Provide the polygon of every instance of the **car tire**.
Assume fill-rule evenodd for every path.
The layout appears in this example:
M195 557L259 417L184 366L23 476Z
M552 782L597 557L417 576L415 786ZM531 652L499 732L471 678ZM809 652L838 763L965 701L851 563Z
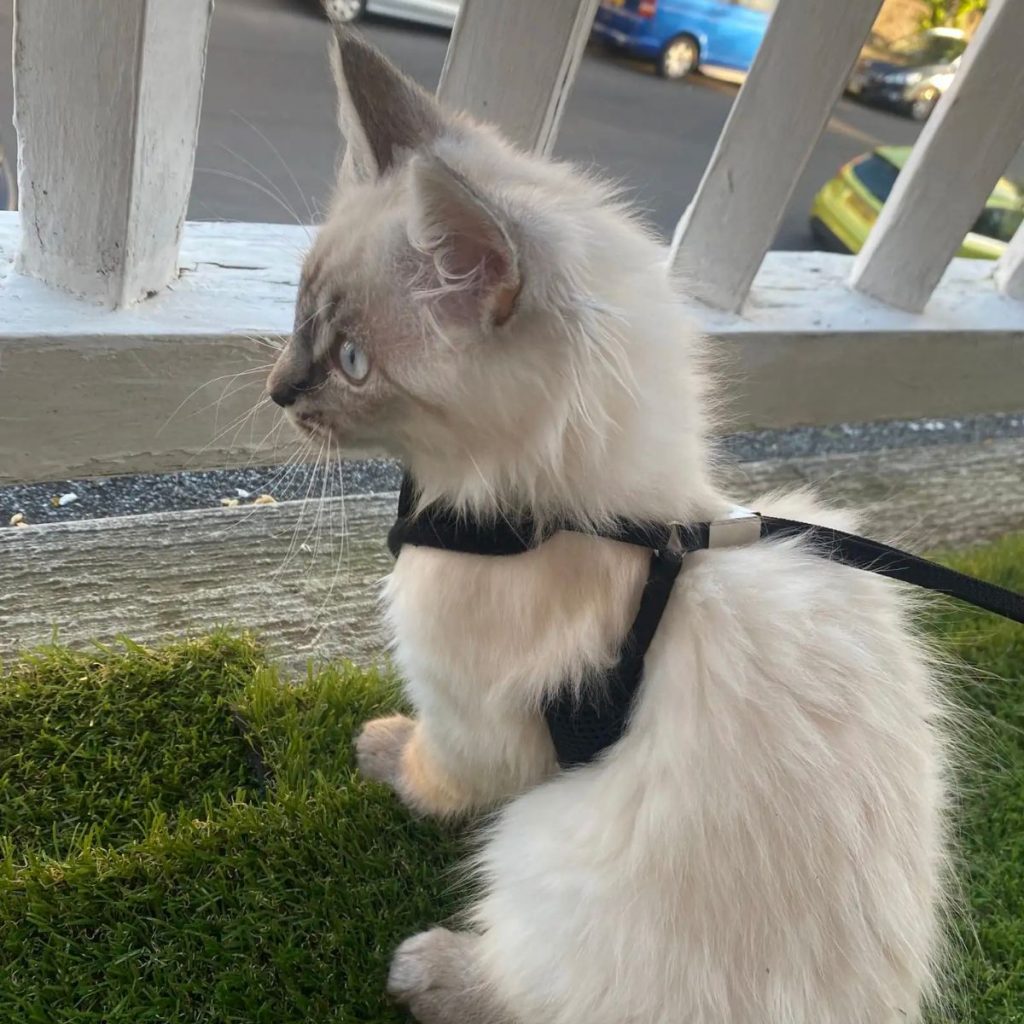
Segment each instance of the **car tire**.
M933 87L927 87L912 99L910 110L911 116L915 121L924 122L930 117L941 95L938 90Z
M698 68L700 53L699 43L692 35L682 34L668 41L662 50L656 65L659 76L672 80L681 80Z
M360 20L364 16L366 5L366 0L322 0L324 9L331 21L336 24L352 24Z

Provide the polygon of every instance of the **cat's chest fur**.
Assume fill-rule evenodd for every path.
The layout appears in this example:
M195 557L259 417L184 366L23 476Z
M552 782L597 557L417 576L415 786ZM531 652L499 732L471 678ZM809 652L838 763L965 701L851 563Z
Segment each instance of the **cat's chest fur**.
M630 624L647 569L648 553L640 548L563 532L532 552L510 556L478 556L418 547L404 547L385 588L385 608L400 665L450 686L465 682L474 687L537 695L567 681L578 680L588 668L610 661Z

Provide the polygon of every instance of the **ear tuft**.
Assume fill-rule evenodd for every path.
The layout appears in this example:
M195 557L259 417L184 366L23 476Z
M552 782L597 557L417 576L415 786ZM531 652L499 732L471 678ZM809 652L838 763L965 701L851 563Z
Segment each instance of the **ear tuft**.
M441 135L444 129L444 119L434 98L401 72L359 34L335 23L331 57L339 98L338 114L341 131L348 143L344 164L345 172L361 180L371 180L385 174L409 158L412 152L428 144Z
M463 176L435 155L420 155L413 161L413 178L416 201L418 238L414 241L418 249L432 257L433 280L424 293L439 298L443 309L456 318L498 327L511 317L521 290L521 276L518 253L501 213L472 187Z

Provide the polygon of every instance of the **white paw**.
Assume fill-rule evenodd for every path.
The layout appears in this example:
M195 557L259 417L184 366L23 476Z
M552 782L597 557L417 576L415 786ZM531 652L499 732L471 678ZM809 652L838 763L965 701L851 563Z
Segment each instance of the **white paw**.
M428 990L432 983L432 968L435 960L439 934L448 934L442 929L434 929L413 936L402 943L397 949L392 959L387 982L387 992L393 998L401 1002L407 1002L416 995Z
M396 715L369 721L359 734L355 743L357 766L364 777L395 787L399 779L402 753L412 734L414 722L406 716Z
M483 981L477 958L478 935L467 932L453 932L441 927L411 937L399 946L393 958L387 985L388 994L404 1006L420 1024L509 1024L511 1018L494 1001L492 993Z

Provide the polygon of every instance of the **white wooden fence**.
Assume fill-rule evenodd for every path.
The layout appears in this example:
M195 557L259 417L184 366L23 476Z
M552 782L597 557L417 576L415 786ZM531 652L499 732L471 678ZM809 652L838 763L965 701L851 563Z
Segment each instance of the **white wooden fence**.
M16 0L14 60L21 212L0 217L0 481L216 465L272 457L264 421L233 427L253 395L204 394L202 385L268 361L257 339L288 332L303 229L264 225L184 225L192 171L212 0ZM856 258L767 252L794 186L849 75L881 0L782 0L697 192L676 230L671 259L699 323L735 356L735 428L1019 410L1024 404L1024 229L996 266L952 259L958 244L1024 135L1024 0L994 0L954 82L926 127L864 251ZM464 0L439 87L443 101L498 124L521 145L550 152L598 0Z

